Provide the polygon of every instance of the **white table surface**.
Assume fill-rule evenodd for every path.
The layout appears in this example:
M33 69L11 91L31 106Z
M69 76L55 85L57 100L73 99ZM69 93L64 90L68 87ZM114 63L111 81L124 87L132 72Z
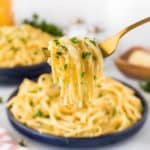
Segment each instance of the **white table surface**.
M146 122L141 130L135 135L124 141L117 144L114 144L110 146L95 148L89 148L89 150L146 150L150 149L150 114L149 114ZM56 147L49 145L42 144L28 138L19 133L14 129L13 128L7 119L7 116L5 110L5 103L1 104L0 105L0 126L7 128L10 132L13 137L16 141L21 141L19 140L23 139L28 148L32 150L64 150L65 148ZM105 73L110 76L112 76L128 83L140 90L146 99L150 107L150 95L147 94L141 91L138 86L138 82L134 80L129 79L124 76L116 69L114 65L112 65L112 62L110 62L105 65ZM14 90L17 87L15 86L4 86L0 85L0 96L2 96L5 101L6 101L9 96Z

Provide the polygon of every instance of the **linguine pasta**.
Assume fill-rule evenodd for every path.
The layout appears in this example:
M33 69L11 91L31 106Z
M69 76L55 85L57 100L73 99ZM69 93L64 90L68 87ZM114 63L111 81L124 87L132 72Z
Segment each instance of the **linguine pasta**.
M95 42L87 38L83 40L75 38L69 39L64 37L60 39L50 42L49 47L50 56L48 61L52 68L52 74L44 74L40 76L37 82L25 79L19 88L17 95L12 98L7 104L11 112L18 121L25 125L42 133L66 137L92 137L121 131L135 124L142 117L142 106L140 100L134 95L134 91L119 82L104 75L102 71L102 56L100 51Z
M2 27L0 29L0 67L5 67L9 68L19 66L28 66L40 63L46 61L47 59L42 48L45 47L47 47L47 45L50 39L52 39L53 38L46 33L45 33L40 30L28 25L22 25L24 26Z

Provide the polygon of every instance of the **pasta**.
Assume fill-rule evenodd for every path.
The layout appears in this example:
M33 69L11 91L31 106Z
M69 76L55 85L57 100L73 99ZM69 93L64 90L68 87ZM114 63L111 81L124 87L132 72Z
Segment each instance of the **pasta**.
M7 105L14 116L17 120L25 125L42 133L66 137L93 137L121 131L129 127L141 119L143 109L140 100L134 94L133 90L125 86L119 82L104 75L102 71L102 56L100 51L95 42L87 38L83 40L75 38L76 37L69 39L64 37L60 39L50 42L49 47L50 56L48 61L52 67L52 74L44 74L40 76L37 82L35 82L25 79L21 85L17 94L9 101Z
M43 62L47 60L47 57L46 57L42 48L47 47L47 45L50 39L53 39L48 34L43 32L40 30L28 25L23 25L23 26L3 27L0 28L0 67L7 67L26 66L37 64Z

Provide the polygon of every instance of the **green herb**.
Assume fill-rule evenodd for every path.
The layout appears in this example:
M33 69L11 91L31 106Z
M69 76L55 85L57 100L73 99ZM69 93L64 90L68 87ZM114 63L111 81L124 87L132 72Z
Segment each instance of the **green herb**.
M35 52L34 50L34 55L37 55L38 53L37 49Z
M101 88L101 85L99 84L96 86L99 88Z
M36 121L36 123L37 123L41 126L43 123L39 121Z
M87 57L91 55L91 53L89 52L82 52L82 56L81 54L82 59L86 59Z
M39 86L38 91L41 91L42 89L42 87L40 87Z
M58 51L55 53L59 56L62 56L64 54L60 51Z
M144 110L142 106L139 111L140 111L141 114L143 114Z
M16 52L20 49L16 47L11 47L11 51L12 49L15 53Z
M84 78L85 74L85 72L82 72L81 74L81 78Z
M33 106L33 102L31 100L30 102L30 106Z
M26 146L23 139L19 141L18 144L23 147L27 147Z
M61 43L56 39L54 40L53 40L57 46L58 45Z
M33 14L32 17L31 21L30 19L24 19L22 23L24 24L28 24L32 26L40 29L44 32L48 32L46 33L56 36L63 36L63 32L61 28L56 25L52 23L47 22L44 20L40 20L39 16L37 14Z
M67 64L64 64L64 70L67 70L67 66L68 68Z
M27 41L27 39L23 37L21 37L20 40L24 43L28 42Z
M92 56L92 58L95 62L97 59L97 57L96 56Z
M100 93L98 94L98 98L102 97L103 95L104 94Z
M44 78L43 76L42 81L45 81L45 77Z
M67 50L67 47L63 45L61 45L59 46L63 48L63 49Z
M76 44L80 42L76 37L73 37L70 39L72 43Z
M12 41L12 39L7 39L8 43L11 43Z
M149 92L150 94L150 80L146 80L148 81L142 82L139 84L142 89L146 92Z
M92 40L87 37L83 38L86 40L89 40L95 47L96 45L96 41L94 39Z
M48 48L44 47L42 47L42 50L48 50Z
M50 115L48 114L44 117L46 118L50 118Z
M89 40L95 47L96 45L96 41L94 40Z
M98 78L94 75L93 79L96 80Z
M42 115L41 111L39 110L35 112L33 116L35 118L43 116Z
M3 100L1 96L0 99L0 104L3 103Z
M39 18L40 17L36 14L32 14L34 15L32 16L34 20L38 20Z
M117 113L117 109L115 108L113 108L112 113L112 114L114 117Z

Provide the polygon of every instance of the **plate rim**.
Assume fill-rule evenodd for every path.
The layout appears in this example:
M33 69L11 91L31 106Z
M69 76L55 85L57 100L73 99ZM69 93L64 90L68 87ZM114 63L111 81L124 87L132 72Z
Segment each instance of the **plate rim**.
M27 69L39 67L45 65L49 64L45 61L41 62L36 64L24 66L20 66L10 67L0 67L0 71L4 71L3 70L5 71L8 70L13 71L14 70Z

